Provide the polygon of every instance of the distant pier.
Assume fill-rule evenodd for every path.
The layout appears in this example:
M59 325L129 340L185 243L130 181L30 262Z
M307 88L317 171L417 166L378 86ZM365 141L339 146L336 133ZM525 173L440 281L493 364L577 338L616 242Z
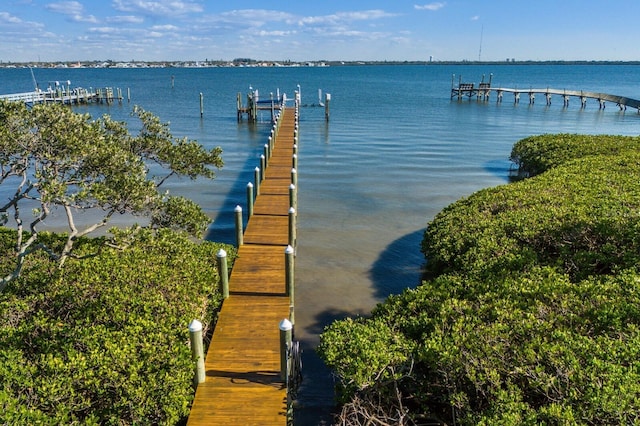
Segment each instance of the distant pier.
M245 114L250 122L256 122L258 119L258 111L270 111L271 115L271 122L275 122L276 111L280 111L287 101L286 94L280 95L279 90L276 93L275 98L273 93L270 93L269 99L260 99L258 89L254 90L252 87L246 97L246 104L242 104L242 94L238 92L237 99L237 118L240 122Z
M0 95L0 100L5 100L13 102L22 102L29 106L45 103L58 103L71 105L74 104L103 103L110 104L116 102L123 103L124 97L121 88L96 88L98 89L71 88L69 83L67 86L52 85L45 91L39 89L31 92L8 94ZM127 101L130 101L130 90L127 88Z
M493 91L496 95L496 103L502 103L505 92L513 95L514 104L518 104L522 94L528 99L529 104L534 105L537 96L543 97L544 101L547 106L551 105L553 96L560 96L564 107L568 107L572 97L577 99L581 108L586 108L588 99L593 99L597 101L600 110L604 110L607 102L615 104L621 110L626 110L627 107L634 108L640 113L640 100L633 99L628 97L595 92L588 91L545 88L534 88L524 89L497 87L492 87L492 79L493 75L491 74L488 82L485 82L483 77L481 82L476 85L475 83L463 83L460 75L458 85L455 85L455 75L452 76L451 91L451 99L457 98L459 101L465 98L471 99L475 97L480 101L488 102Z
M271 121L273 124L278 111L282 110L288 100L286 94L281 95L278 88L275 95L271 92L268 99L260 99L259 91L250 87L250 91L246 96L246 104L243 104L242 99L243 97L241 93L237 93L237 118L239 123L246 114L249 121L254 122L258 120L259 111L270 111L271 115ZM331 93L324 93L324 102L322 98L322 90L318 88L318 104L301 104L301 89L299 84L295 93L295 101L299 106L310 107L323 107L325 112L325 120L329 122L330 112Z

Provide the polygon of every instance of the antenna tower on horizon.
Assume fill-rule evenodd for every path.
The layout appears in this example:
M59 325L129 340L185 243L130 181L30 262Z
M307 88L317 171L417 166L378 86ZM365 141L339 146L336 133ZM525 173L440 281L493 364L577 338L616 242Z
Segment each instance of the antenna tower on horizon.
M479 63L481 60L482 49L483 35L483 26L484 28L483 24L481 28L480 43L478 59Z

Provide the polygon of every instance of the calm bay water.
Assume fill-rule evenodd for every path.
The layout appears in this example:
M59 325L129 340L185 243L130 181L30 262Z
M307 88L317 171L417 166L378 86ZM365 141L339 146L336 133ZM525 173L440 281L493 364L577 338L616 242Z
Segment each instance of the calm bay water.
M512 144L523 137L541 133L640 134L640 116L633 110L621 112L611 103L602 112L594 99L582 111L576 98L564 109L558 96L548 108L542 99L530 106L525 95L517 106L507 93L501 105L495 103L495 96L488 102L450 100L451 74L463 75L463 81L476 83L493 72L493 86L568 89L610 93L640 99L640 66L467 65L463 66L373 66L310 68L94 69L34 69L34 75L43 89L49 81L71 81L74 87L118 87L131 90L131 103L81 106L76 109L96 116L107 113L126 121L134 103L157 114L164 121L168 121L174 135L196 139L207 147L222 146L225 165L214 181L178 181L170 189L199 201L214 220L208 239L233 242L233 207L245 204L245 185L251 181L271 125L266 112L258 125L236 122L235 102L238 91L244 96L252 85L266 98L278 88L292 98L299 83L304 104L318 103L318 88L332 94L330 123L325 122L323 108L306 107L301 109L299 169L299 243L296 262L296 337L304 347L304 379L296 413L297 423L307 425L326 420L330 411L332 379L312 351L324 326L334 319L366 314L388 295L418 284L424 259L419 250L423 230L430 219L445 206L482 188L507 183L510 165L508 159ZM0 94L33 90L32 78L28 69L0 69ZM204 95L204 118L200 118L199 93Z

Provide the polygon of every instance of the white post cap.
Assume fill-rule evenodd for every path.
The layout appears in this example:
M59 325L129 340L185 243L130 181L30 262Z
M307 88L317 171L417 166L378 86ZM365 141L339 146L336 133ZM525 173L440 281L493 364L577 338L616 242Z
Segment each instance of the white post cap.
M189 331L191 332L195 332L202 331L203 325L202 327L202 323L198 320L194 319L189 325Z
M279 325L279 329L282 331L289 331L293 329L293 327L292 323L286 318L282 320Z

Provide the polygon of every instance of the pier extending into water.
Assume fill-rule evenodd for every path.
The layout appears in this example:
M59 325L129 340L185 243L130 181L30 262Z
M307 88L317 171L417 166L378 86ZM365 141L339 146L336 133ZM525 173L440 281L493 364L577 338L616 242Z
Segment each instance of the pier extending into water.
M537 95L544 98L545 104L550 107L553 96L560 96L564 107L568 107L572 97L578 100L581 108L586 108L588 99L593 99L597 101L600 110L605 109L607 102L615 104L621 110L626 110L627 107L634 108L640 113L640 100L633 99L628 97L595 92L588 91L545 88L532 88L526 89L495 87L491 85L492 76L491 74L488 82L484 82L484 75L480 84L470 83L463 83L461 76L457 85L454 84L455 76L452 76L451 93L451 99L456 98L460 101L465 98L471 99L475 97L480 101L488 101L492 92L496 92L496 98L498 103L502 102L505 92L513 95L514 104L519 104L521 95L527 96L529 104L534 105Z
M62 86L50 87L47 91L39 90L35 91L0 95L0 100L5 100L15 102L22 102L30 106L37 104L48 103L58 103L71 105L73 104L106 103L108 104L116 102L122 103L124 99L121 88L98 88L96 89L72 88L68 85ZM130 101L130 90L127 88L127 101Z
M258 90L253 90L252 87L246 97L246 104L242 103L242 93L237 93L237 118L240 122L245 114L249 121L256 122L258 119L258 115L259 111L270 111L271 115L271 122L275 121L276 112L281 110L287 99L285 94L280 95L279 90L277 92L274 99L274 94L270 93L269 99L260 99Z
M243 210L241 206L236 207L236 234L238 254L229 277L226 272L226 253L218 253L224 300L200 376L204 380L197 384L196 394L187 425L285 425L291 422L293 393L300 374L299 353L296 342L292 341L294 317L294 264L296 241L298 103L294 110L283 103L274 124L259 165L255 170L255 181L247 183L247 226L243 227Z
M282 109L282 107L287 101L286 93L281 95L278 88L276 94L270 93L269 99L260 99L258 90L251 87L249 92L246 96L246 104L242 103L242 93L237 93L237 117L238 121L242 120L245 114L250 122L257 122L259 111L270 111L273 123L276 112ZM325 120L329 122L330 112L331 93L325 93L324 102L322 98L322 90L318 88L318 103L306 104L301 104L301 89L299 84L295 93L295 98L298 106L311 107L323 107L325 112Z

